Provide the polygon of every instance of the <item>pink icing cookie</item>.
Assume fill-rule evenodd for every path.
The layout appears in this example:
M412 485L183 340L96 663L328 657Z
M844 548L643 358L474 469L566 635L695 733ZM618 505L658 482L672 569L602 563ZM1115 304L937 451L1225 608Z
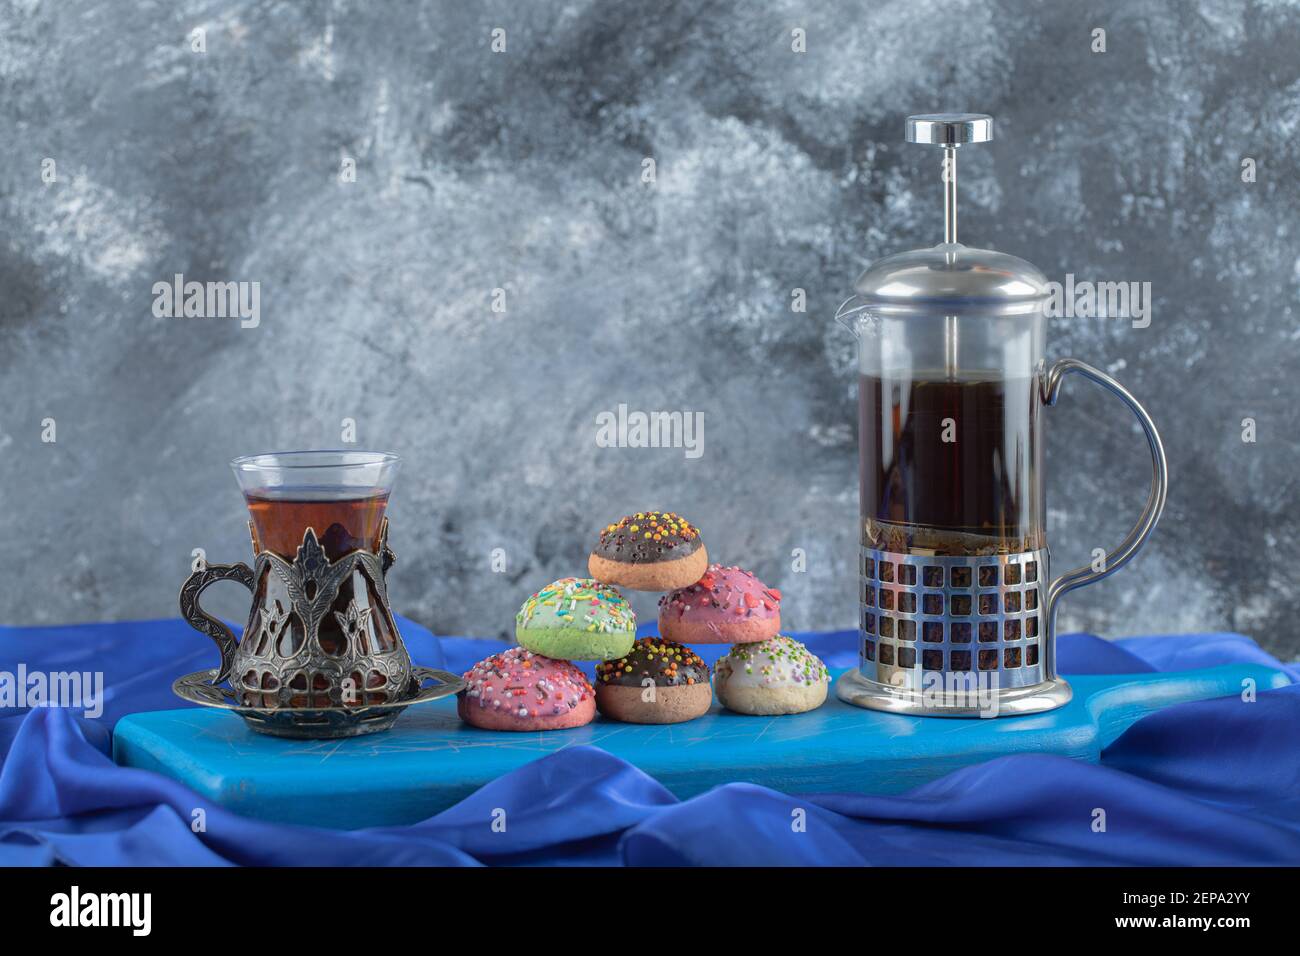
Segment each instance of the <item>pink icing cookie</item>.
M532 731L578 727L591 722L595 712L595 694L583 672L569 662L541 656L520 647L515 647L479 662L463 676L469 686L458 694L458 714L467 723L484 729L508 731Z
M780 631L780 592L767 587L750 572L737 567L725 567L715 564L709 566L699 582L666 594L660 599L659 628L662 637L682 644L743 643L763 641L775 637Z

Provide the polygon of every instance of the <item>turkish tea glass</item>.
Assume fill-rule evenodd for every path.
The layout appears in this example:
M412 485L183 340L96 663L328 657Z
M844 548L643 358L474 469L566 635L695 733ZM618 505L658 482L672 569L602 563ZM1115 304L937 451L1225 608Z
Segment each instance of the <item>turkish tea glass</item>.
M189 623L215 639L223 659L214 683L228 680L237 700L246 707L326 708L383 704L398 700L410 689L411 665L388 604L384 577L394 558L386 543L386 508L401 459L392 454L358 451L296 451L236 458L231 464L248 507L255 564L209 565L192 575L182 590L181 609ZM230 629L201 610L198 597L206 587L221 580L236 580L248 587L253 596L248 622L238 643Z

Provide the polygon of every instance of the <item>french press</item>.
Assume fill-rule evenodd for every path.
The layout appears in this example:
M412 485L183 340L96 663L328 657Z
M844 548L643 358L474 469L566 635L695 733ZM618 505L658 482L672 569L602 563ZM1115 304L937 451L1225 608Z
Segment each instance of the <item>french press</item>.
M942 147L945 239L941 245L888 256L865 270L835 318L858 338L861 542L860 546L860 666L839 678L837 695L856 706L909 714L945 716L1011 715L1046 711L1068 703L1072 691L1056 670L1054 645L1056 609L1063 594L1112 574L1134 557L1158 521L1167 496L1166 462L1161 440L1147 412L1127 390L1107 374L1074 358L1044 365L1048 283L1038 268L1015 256L963 246L957 242L957 157L960 146L992 140L992 118L981 114L914 115L906 121L906 141ZM1117 395L1139 419L1152 454L1153 480L1142 516L1117 549L1052 579L1045 525L1042 410L1056 403L1064 377L1076 372Z

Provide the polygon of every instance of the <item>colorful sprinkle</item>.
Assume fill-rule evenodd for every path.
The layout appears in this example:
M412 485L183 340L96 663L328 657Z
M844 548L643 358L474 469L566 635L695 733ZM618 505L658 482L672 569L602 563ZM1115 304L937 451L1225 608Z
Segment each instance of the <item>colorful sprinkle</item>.
M705 662L688 647L657 637L647 637L636 640L629 654L618 660L596 664L597 683L615 683L628 686L638 686L649 676L657 686L686 685L708 681L709 671Z
M726 567L715 564L710 566L698 582L664 595L660 600L661 618L674 615L678 620L695 608L697 614L712 609L735 616L766 618L776 617L782 595L777 589L769 588L751 572L735 566Z
M508 697L525 699L514 705L516 716L556 716L568 713L594 693L585 675L571 663L544 657L520 647L515 647L482 660L462 676L468 685L462 693L481 708L502 706L497 689Z
M629 604L617 590L592 579L568 577L553 582L532 595L524 602L516 616L516 623L521 626L546 626L549 622L539 615L543 608L550 610L560 627L581 627L590 632L611 633L636 630L635 616Z
M672 512L651 511L638 513L624 517L614 524L607 525L601 533L594 552L608 559L627 562L646 563L669 560L688 556L700 548L700 532L689 521Z
M766 685L823 683L829 681L829 672L825 664L801 643L783 635L761 642L735 645L729 653L718 661L716 668L719 677L730 676L739 668L748 676L758 675L758 682Z

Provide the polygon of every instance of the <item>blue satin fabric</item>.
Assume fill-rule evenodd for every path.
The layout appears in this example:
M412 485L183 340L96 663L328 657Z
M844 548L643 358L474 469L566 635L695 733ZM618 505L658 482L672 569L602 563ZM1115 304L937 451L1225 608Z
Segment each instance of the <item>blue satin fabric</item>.
M559 751L493 782L454 807L415 826L342 832L259 822L228 813L160 774L117 767L108 759L111 724L128 712L184 706L169 693L175 675L213 665L213 645L177 620L50 628L0 628L0 671L104 669L107 697L103 717L91 721L71 711L45 708L0 718L0 864L159 865L476 865L480 864L775 865L1247 865L1300 863L1300 685L1262 693L1250 707L1232 699L1178 705L1141 720L1105 751L1100 767L1047 755L1005 757L961 770L898 797L845 794L789 795L742 783L726 785L683 803L634 767L598 749L582 746ZM1224 634L1133 638L1111 644L1083 634L1061 637L1058 660L1066 674L1178 670L1245 661L1281 666L1246 638ZM460 671L505 643L435 637L409 621L400 622L417 662ZM852 665L856 638L852 632L798 635L834 667ZM506 832L495 832L489 823L497 807L510 807ZM192 810L206 809L206 830L191 832ZM1091 827L1097 807L1106 810L1105 833ZM698 648L711 662L724 648Z

